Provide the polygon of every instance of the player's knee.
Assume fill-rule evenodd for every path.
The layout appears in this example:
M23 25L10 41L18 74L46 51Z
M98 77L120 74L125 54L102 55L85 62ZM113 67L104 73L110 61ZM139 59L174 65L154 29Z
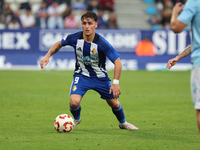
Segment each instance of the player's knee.
M112 105L112 108L116 109L119 108L119 105L120 104L116 103Z
M80 104L76 101L71 100L73 101L71 101L70 99L70 107L74 109L78 107L79 105Z
M70 107L74 109L78 107L80 103L81 99L81 96L77 95L71 95L70 98Z
M110 101L112 102L108 102L108 103L110 107L115 109L119 108L119 102L117 101Z

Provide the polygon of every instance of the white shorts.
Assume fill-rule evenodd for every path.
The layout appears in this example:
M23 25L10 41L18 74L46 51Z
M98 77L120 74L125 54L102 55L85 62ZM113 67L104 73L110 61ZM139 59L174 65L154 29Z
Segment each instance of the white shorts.
M200 67L196 67L192 69L191 73L191 77L190 81L191 91L192 99L194 104L194 108L198 110L200 110Z

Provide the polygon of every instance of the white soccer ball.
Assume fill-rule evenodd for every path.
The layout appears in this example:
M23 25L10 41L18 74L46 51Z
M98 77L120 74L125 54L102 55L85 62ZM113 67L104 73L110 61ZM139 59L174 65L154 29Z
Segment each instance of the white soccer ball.
M54 128L59 132L69 132L73 130L74 128L74 121L72 117L66 114L61 114L57 116L54 121Z

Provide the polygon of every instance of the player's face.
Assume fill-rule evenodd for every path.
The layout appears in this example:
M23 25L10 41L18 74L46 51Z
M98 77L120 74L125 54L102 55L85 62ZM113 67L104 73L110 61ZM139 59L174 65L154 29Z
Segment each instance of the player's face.
M97 26L97 22L94 21L94 19L88 18L83 18L82 22L82 26L83 32L86 36L89 36L95 34L95 29Z

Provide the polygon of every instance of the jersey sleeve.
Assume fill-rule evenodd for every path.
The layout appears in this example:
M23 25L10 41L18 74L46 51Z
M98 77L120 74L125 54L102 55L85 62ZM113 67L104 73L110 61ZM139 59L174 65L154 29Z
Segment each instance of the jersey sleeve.
M73 46L73 45L76 41L78 37L79 38L81 36L81 32L75 32L77 33L70 34L61 40L62 47L63 46L64 46L68 45Z
M196 0L188 0L185 5L182 11L178 17L178 20L182 22L187 25L189 25L191 21L192 20L194 15L195 15L198 10L198 6L197 8L198 4L197 5Z
M106 54L109 59L113 62L120 56L119 53L117 53L115 49L111 46L109 50L107 52L107 54Z
M101 37L99 41L100 44L105 54L109 59L109 60L113 62L120 56L118 52L114 49L110 43L103 38Z
M68 37L71 35L69 35L67 36L61 40L61 42L62 46L71 45L72 42L73 44L73 39Z

